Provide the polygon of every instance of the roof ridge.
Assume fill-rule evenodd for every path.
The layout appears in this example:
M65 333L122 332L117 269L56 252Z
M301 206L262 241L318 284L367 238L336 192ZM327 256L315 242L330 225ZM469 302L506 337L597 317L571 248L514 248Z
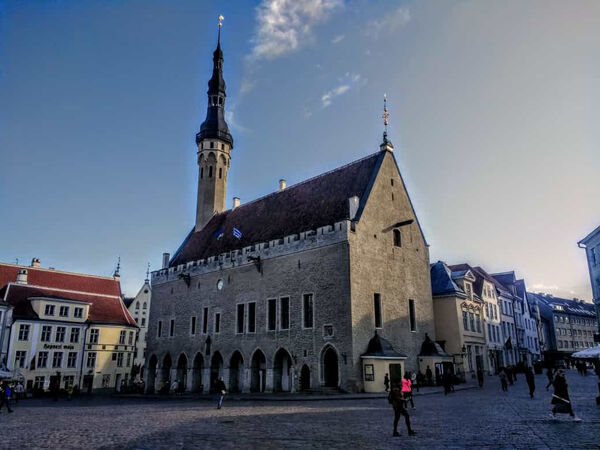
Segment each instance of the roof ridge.
M241 205L235 208L237 210L254 203L269 197L274 196L298 187L307 183L323 177L346 168L380 154L382 152L387 150L379 150L379 151L372 153L361 158L325 172L319 174L309 178L287 187L283 190L279 190L274 192L269 193L245 203L239 204ZM227 210L214 216L218 216L233 211L231 208Z
M20 268L30 269L48 272L55 273L59 273L71 275L87 277L103 279L115 281L114 277L89 274L74 272L62 270L45 268L39 267L34 267L26 265L14 264L10 263L0 262L0 266L8 266Z
M32 284L22 284L14 282L11 282L6 285L8 286L12 285L16 286L29 287L48 290L52 290L62 292L77 294L91 295L112 298L122 298L119 296L113 295L93 292L83 291L79 291L54 287L34 285Z

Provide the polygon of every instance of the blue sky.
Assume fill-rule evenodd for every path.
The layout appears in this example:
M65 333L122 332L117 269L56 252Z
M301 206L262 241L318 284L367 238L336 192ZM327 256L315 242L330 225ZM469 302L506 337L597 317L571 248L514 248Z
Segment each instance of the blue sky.
M491 272L515 269L532 290L591 299L584 253L575 243L600 223L600 57L600 3L593 1L454 1L278 0L213 2L192 0L87 1L0 1L0 207L0 261L27 263L40 256L43 266L109 275L121 256L123 288L132 296L143 280L147 262L158 269L163 251L173 252L194 223L197 174L194 137L205 115L205 94L216 37L218 13L224 14L223 39L228 118L235 141L227 197L239 196L245 202L275 190L280 177L292 184L376 151L381 138L382 96L389 94L390 138L431 249L431 260L480 265Z

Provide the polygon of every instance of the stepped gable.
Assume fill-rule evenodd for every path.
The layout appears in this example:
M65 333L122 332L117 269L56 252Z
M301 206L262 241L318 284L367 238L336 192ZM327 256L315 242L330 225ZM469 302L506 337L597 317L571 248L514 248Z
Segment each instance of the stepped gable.
M59 289L46 288L35 286L17 284L11 283L3 289L4 293L4 300L14 308L13 312L14 318L28 318L37 319L38 317L31 306L30 298L35 297L40 297L53 298L58 300L62 299L90 304L90 308L87 322L99 323L118 324L136 326L135 322L125 307L120 297L79 293L65 292Z
M312 230L349 218L348 198L358 196L360 200L359 213L363 209L378 169L382 162L386 152L380 151L371 155L331 171L240 206L215 215L202 230L197 232L191 231L170 262L170 267L206 258L258 243L278 239L305 231ZM232 232L234 227L243 232L240 240L233 237ZM222 229L224 234L219 240L216 236L217 232Z
M23 269L27 269L27 284L31 285L61 289L82 292L91 292L104 295L121 296L120 282L111 277L103 277L92 275L72 273L50 269L37 268L29 266L0 263L0 288L12 282L16 281L19 270Z

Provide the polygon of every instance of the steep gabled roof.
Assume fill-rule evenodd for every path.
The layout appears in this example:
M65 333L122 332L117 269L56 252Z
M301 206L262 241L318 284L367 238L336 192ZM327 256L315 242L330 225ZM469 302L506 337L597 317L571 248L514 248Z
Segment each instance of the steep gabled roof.
M0 263L0 288L11 282L16 282L18 271L26 268L28 284L80 292L92 292L98 294L120 296L121 294L119 281L114 278L83 274L12 264Z
M191 261L203 259L254 244L278 239L304 231L316 229L349 218L348 198L356 196L360 199L359 215L363 208L377 173L387 151L380 151L364 158L282 190L268 195L230 210L214 215L204 228L197 232L191 231L170 262L170 267ZM234 227L241 231L242 237L238 240L232 234ZM220 229L224 233L221 239L216 239Z
M587 302L561 298L549 295L535 294L527 292L528 299L535 299L540 306L547 306L551 311L556 311L555 306L561 306L562 310L557 311L562 313L575 314L590 317L595 317L595 304Z
M90 304L90 308L88 318L88 322L97 323L118 324L135 326L136 324L121 300L120 296L111 296L91 294L67 292L62 290L21 284L10 283L4 290L5 291L4 300L14 308L13 315L16 318L26 318L37 319L38 317L32 308L30 299L35 297L50 298L58 300L62 299Z
M460 294L464 295L464 293L460 287L452 280L452 272L449 266L447 266L443 261L439 261L436 263L431 265L430 270L432 289L432 295L437 296L451 294Z

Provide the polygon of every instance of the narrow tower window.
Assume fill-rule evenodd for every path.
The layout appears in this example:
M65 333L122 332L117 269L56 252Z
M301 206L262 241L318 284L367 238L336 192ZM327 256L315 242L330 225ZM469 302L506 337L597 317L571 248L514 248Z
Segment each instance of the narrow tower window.
M394 229L393 232L393 236L394 246L399 247L401 247L401 234L400 230L396 229Z
M415 305L414 300L410 299L409 300L409 311L410 327L410 331L416 331L416 318Z
M375 293L374 296L374 305L375 327L378 328L382 328L382 314L381 301L381 297L379 293Z
M223 178L222 177L222 168L219 168L219 179Z
M210 144L210 148L213 149L214 147L214 142L211 141Z
M209 178L212 178L213 174L213 170L212 166L209 166Z
M201 168L200 171L200 179L204 178L203 177L203 168Z

